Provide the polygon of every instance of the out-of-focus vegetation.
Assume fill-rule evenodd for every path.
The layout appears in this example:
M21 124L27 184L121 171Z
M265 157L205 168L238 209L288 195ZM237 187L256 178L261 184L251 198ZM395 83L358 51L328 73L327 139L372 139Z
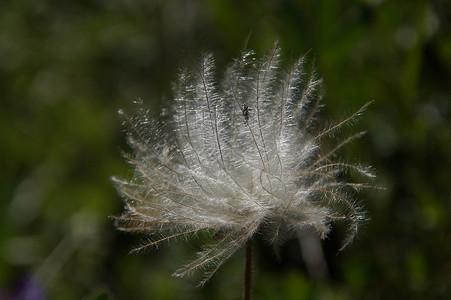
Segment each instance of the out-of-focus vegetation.
M339 228L323 243L329 268L329 278L320 280L308 278L296 240L282 248L280 262L261 244L256 254L253 293L256 299L448 299L451 295L451 117L451 3L445 0L427 1L335 1L329 0L291 1L287 0L245 1L123 0L57 1L13 0L0 3L0 244L0 298L52 299L237 299L242 292L243 254L231 259L203 289L194 288L197 278L175 279L170 277L171 272L188 260L197 248L196 241L174 243L146 255L126 255L139 238L116 232L107 216L120 214L122 204L109 179L111 175L130 176L130 169L121 157L120 149L128 150L116 111L121 107L132 110L131 101L139 96L156 115L160 112L165 99L171 99L170 82L176 78L180 49L197 57L205 48L215 53L219 70L242 50L248 32L253 32L248 46L262 53L278 37L287 62L312 48L318 69L328 87L323 117L336 119L376 98L357 127L370 130L368 135L347 148L342 156L369 162L374 165L385 191L368 192L360 195L372 219L353 246L338 257L334 255L343 232Z

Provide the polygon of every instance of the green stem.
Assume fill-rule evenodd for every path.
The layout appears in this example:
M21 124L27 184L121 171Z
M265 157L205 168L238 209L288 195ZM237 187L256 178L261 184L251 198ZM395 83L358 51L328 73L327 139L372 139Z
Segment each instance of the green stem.
M249 300L250 298L251 287L252 267L252 239L251 239L247 241L246 246L245 270L244 286L243 299L245 300Z

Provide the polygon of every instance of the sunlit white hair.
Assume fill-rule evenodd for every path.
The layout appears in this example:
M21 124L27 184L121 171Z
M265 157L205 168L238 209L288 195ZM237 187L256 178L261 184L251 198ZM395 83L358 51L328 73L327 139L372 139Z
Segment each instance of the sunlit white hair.
M342 220L348 224L348 232L340 251L352 241L365 217L365 213L358 207L354 198L355 191L370 186L364 183L353 183L343 180L350 172L371 179L373 175L368 167L332 160L335 153L344 145L363 134L358 133L336 143L333 134L360 114L368 104L338 123L317 131L313 125L322 95L322 82L304 56L295 61L286 71L282 71L279 62L280 50L277 42L262 59L256 59L253 51L246 51L228 67L221 84L217 83L214 72L214 60L211 54L204 55L199 63L191 62L183 66L174 89L174 101L168 118L159 120L151 116L141 107L134 116L124 116L129 144L135 152L126 158L136 169L132 180L113 179L125 203L125 212L114 220L119 230L145 233L148 238L135 251L143 250L169 240L207 231L212 237L197 258L175 272L173 276L182 276L196 269L204 269L205 276L201 284L205 283L224 262L256 234L260 234L276 248L291 232L312 226L323 239L328 234L331 221ZM320 145L325 137L337 145L325 151Z

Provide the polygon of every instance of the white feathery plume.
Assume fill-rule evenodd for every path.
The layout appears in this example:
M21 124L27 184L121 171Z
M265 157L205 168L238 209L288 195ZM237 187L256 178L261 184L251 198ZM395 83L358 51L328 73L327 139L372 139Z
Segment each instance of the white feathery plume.
M275 249L292 233L307 227L313 227L323 239L329 231L331 222L339 220L349 223L348 233L339 252L352 241L366 217L354 199L355 191L373 186L369 184L343 181L343 173L351 172L368 179L375 177L369 167L332 160L336 152L343 146L365 133L361 132L339 142L329 150L321 148L322 140L330 137L361 114L369 103L344 120L321 131L315 131L313 126L322 95L322 80L318 78L312 66L306 63L305 55L293 63L286 72L282 72L279 59L280 50L277 42L262 59L257 60L253 51L246 51L229 66L221 85L216 83L214 71L214 60L211 54L205 55L199 64L193 62L181 69L178 81L175 85L171 116L163 121L149 116L141 105L135 117L123 114L129 143L135 152L126 158L136 169L132 180L113 179L125 203L125 212L114 220L117 228L125 231L146 233L148 239L135 252L158 246L162 242L203 232L213 235L211 241L195 259L175 272L173 276L182 276L202 268L206 274L200 285L204 284L222 264L256 234L262 234Z

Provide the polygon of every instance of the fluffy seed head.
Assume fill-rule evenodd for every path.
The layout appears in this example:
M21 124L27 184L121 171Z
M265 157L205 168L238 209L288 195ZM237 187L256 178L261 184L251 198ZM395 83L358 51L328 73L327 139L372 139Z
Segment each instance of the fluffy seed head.
M256 59L253 51L246 51L229 66L220 84L215 80L213 56L209 54L203 56L199 64L191 61L182 67L177 82L174 86L174 100L168 117L158 119L150 116L141 106L133 117L123 114L129 143L135 152L126 158L135 168L134 176L131 180L113 179L126 204L123 214L114 221L119 230L145 233L148 238L135 252L157 246L162 242L207 231L213 237L195 260L176 271L173 276L182 276L196 269L205 269L205 276L201 284L205 283L223 263L257 233L262 235L275 249L291 232L312 226L323 239L329 231L331 222L340 220L348 223L348 234L343 243L341 250L353 240L365 215L354 200L355 191L370 186L363 183L354 183L342 180L351 172L365 178L374 177L368 167L334 160L335 153L343 146L364 133L360 132L341 141L330 138L343 126L348 124L363 111L368 104L344 120L321 130L316 130L314 125L322 94L322 82L304 56L295 61L286 71L281 71L279 59L280 51L277 43L260 59ZM337 145L325 150L320 146L326 137Z

